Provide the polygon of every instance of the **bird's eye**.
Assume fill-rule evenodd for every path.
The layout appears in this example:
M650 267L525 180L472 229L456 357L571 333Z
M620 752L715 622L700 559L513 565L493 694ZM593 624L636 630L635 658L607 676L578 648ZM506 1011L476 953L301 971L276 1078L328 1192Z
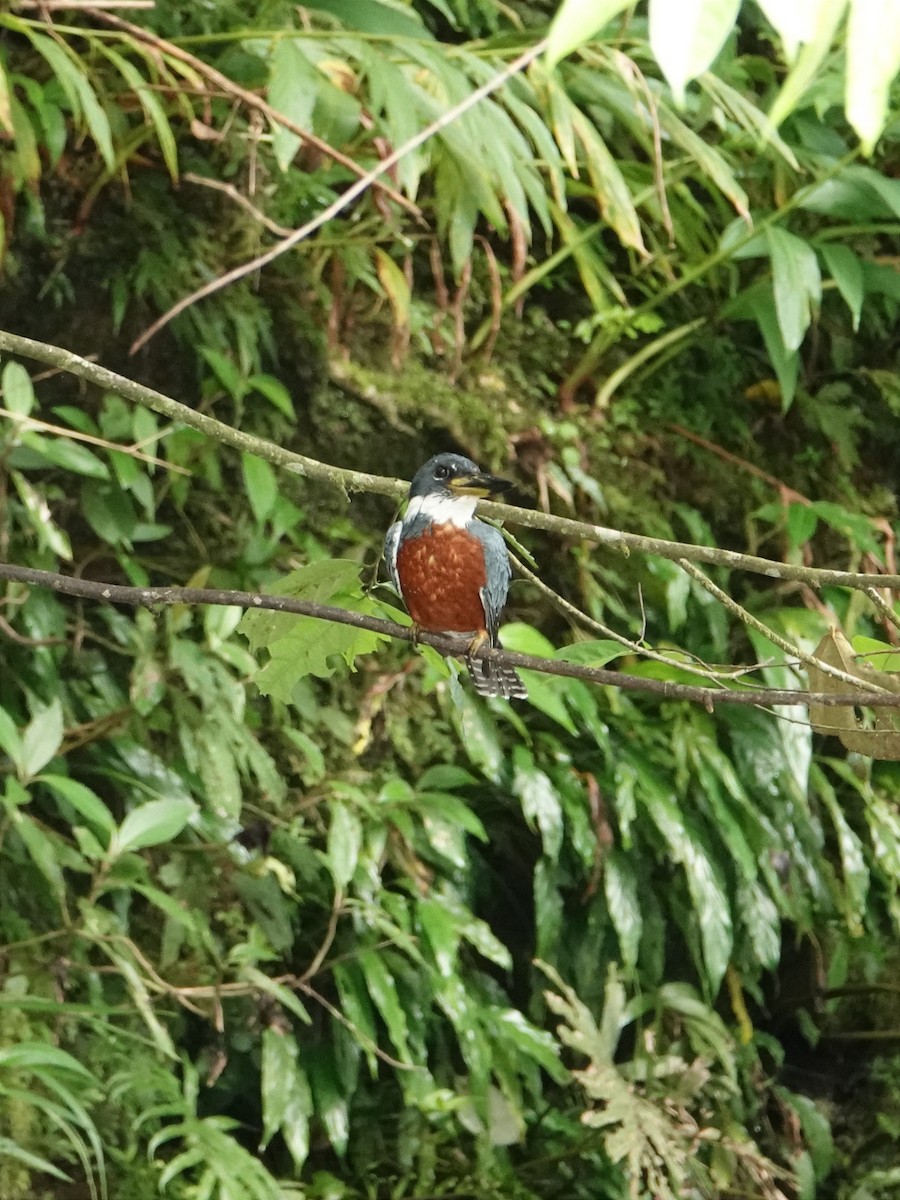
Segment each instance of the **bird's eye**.
M434 472L436 479L444 479L448 478L451 472L449 467L445 464L440 464L435 467Z

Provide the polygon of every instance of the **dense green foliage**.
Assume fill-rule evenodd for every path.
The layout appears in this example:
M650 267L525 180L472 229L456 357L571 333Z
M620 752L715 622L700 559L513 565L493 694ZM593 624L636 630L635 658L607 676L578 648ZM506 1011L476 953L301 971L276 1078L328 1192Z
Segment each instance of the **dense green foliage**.
M855 1036L895 1029L900 876L900 773L812 732L804 710L706 709L532 674L527 705L480 701L451 662L342 627L224 608L129 611L5 584L0 620L0 1196L251 1199L416 1196L878 1200L897 1185L897 1058L839 1054ZM314 216L366 169L473 91L547 31L546 6L494 2L344 3L186 6L163 0L144 19L161 44L101 18L69 25L0 13L0 207L6 232L1 327L91 355L245 431L337 465L406 477L432 452L453 447L515 475L522 498L556 512L676 540L745 549L777 560L875 572L893 570L900 382L897 350L900 110L891 106L873 158L863 161L844 115L844 30L832 28L815 68L785 103L779 33L749 6L678 107L656 64L641 4L552 69L540 60L410 153L382 181L420 209L412 214L378 186L288 256L189 308L129 360L128 347L167 307ZM36 380L21 362L5 361L0 379L0 559L100 580L277 590L393 616L397 598L376 580L387 501L325 489L58 373ZM542 536L525 539L545 582L587 615L587 630L525 581L514 583L505 645L671 680L740 667L774 686L805 687L797 662L675 563ZM716 567L707 574L759 621L808 655L834 623L881 667L896 630L860 591L774 582ZM339 164L276 116L342 150Z

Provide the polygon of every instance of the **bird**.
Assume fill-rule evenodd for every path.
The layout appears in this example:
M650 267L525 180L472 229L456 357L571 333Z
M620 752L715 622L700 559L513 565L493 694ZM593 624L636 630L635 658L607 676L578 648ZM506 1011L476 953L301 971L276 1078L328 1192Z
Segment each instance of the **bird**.
M388 529L385 539L385 559L392 583L402 597L417 630L471 634L465 662L477 693L510 699L527 697L526 686L513 668L481 655L486 647L499 648L498 627L507 596L511 570L506 544L500 531L474 517L477 499L501 494L512 486L510 481L482 472L474 461L457 453L441 453L428 460L413 477L406 514Z

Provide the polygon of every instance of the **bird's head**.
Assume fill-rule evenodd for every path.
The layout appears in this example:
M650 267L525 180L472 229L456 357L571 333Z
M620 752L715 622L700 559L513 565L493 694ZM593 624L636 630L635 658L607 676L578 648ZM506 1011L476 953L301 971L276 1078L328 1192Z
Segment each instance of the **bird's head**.
M510 481L482 472L475 462L461 455L450 453L445 453L434 456L426 462L414 476L409 493L410 499L434 497L444 500L460 498L489 498L499 496L513 486Z

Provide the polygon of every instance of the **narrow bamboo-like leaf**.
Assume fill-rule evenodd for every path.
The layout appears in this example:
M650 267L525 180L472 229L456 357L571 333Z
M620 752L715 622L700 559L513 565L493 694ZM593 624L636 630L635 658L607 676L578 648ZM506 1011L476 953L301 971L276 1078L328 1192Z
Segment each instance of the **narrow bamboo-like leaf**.
M241 971L242 977L252 984L261 991L270 996L286 1009L294 1014L305 1024L310 1025L312 1020L304 1005L290 988L271 979L256 967L246 966Z
M588 42L607 24L630 4L633 0L563 0L551 24L545 54L548 66L553 67L563 58L574 50Z
M81 69L81 60L73 61L63 43L59 44L45 35L35 32L26 33L35 48L45 59L70 100L76 119L83 118L109 171L114 170L116 160L109 121L93 88Z
M294 38L285 37L277 39L271 58L268 97L270 105L303 129L310 129L319 87L324 81ZM302 136L276 123L273 127L272 141L276 159L282 171L287 171L302 141Z
M395 323L399 326L404 326L408 323L411 298L410 285L400 268L390 255L378 247L375 252L376 268L379 280L393 311Z
M60 906L64 905L65 882L56 847L51 836L44 830L27 814L16 812L13 819L13 826L21 838L33 862L49 884Z
M845 104L847 118L859 136L864 154L871 154L887 119L889 90L892 82L900 69L900 0L851 0L847 39L846 97Z
M128 814L114 836L114 851L117 855L170 841L180 834L197 808L192 802L173 797L143 804Z
M651 48L671 88L678 104L684 104L686 85L711 65L734 27L741 0L678 0L677 4L669 0L649 0L649 35Z
M756 0L763 12L781 38L785 57L789 64L793 63L801 45L814 39L818 23L818 13L821 7L819 0L791 0L790 4L781 0Z
M643 924L639 889L634 867L628 856L615 849L605 860L603 877L605 894L610 915L618 937L624 966L632 972L636 966Z
M450 978L455 971L460 935L460 931L454 915L439 899L424 899L417 904L417 914L431 949L439 973L445 978Z
M854 332L858 330L865 293L865 288L862 264L858 256L849 246L830 242L822 242L818 248L839 291L851 312Z
M153 127L169 174L174 183L178 180L178 158L176 142L169 119L158 97L133 63L104 43L99 42L101 50L117 68L137 95L146 116Z
M848 0L819 0L814 6L814 29L810 38L805 44L774 102L769 114L769 121L775 129L796 108L806 90L815 78L821 64L830 48Z

